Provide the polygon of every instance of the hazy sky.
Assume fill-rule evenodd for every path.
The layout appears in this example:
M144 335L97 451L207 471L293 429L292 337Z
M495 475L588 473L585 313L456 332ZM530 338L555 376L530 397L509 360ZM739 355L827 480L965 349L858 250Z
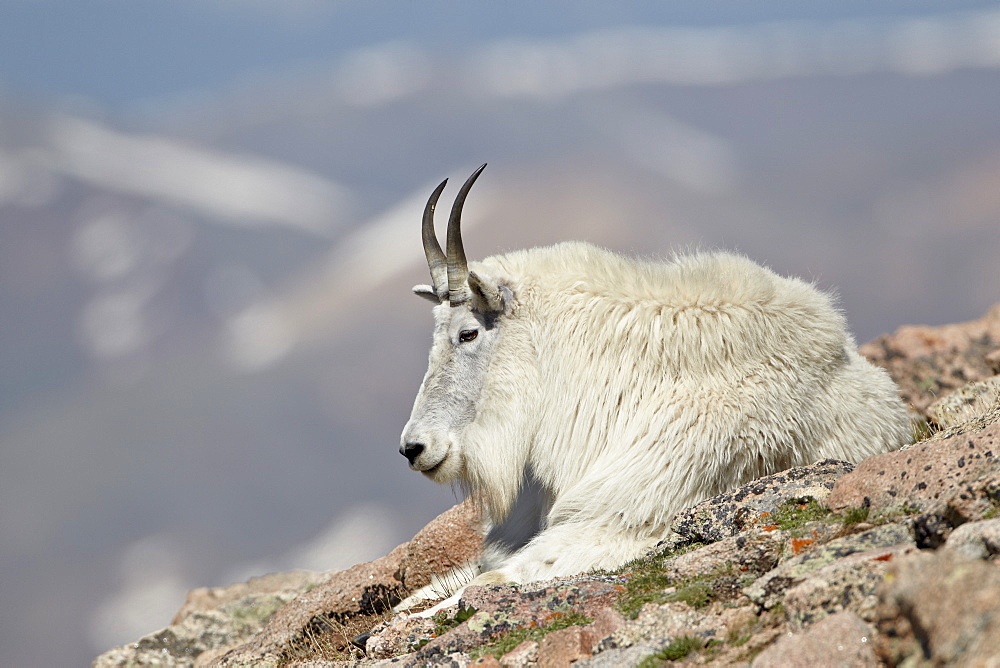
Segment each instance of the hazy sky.
M240 78L329 60L346 51L373 43L400 40L446 49L500 36L549 36L614 25L669 25L699 26L753 22L917 15L995 6L995 2L969 0L889 2L826 0L803 3L789 0L749 3L738 1L598 3L578 1L478 3L442 0L424 2L305 0L181 0L170 2L147 0L4 0L0 5L0 89L19 96L55 97L97 105L104 110L123 109L231 84Z

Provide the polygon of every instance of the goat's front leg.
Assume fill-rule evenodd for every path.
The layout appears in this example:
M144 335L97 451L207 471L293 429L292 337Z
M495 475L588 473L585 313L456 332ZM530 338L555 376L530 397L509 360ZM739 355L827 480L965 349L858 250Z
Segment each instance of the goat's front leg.
M468 586L477 585L485 586L499 584L504 584L512 581L510 577L501 570L495 570L483 573L478 576L446 598L430 608L413 614L413 617L429 618L441 611L456 605L460 602L462 596Z
M458 603L467 586L512 583L523 583L581 574L600 569L614 569L633 559L642 556L656 545L658 536L638 536L616 527L612 528L580 522L568 522L547 528L521 549L512 555L494 570L481 574L443 601L417 615L426 618Z
M579 522L566 522L553 525L544 530L523 548L511 556L500 568L516 582L527 582L581 574L600 569L614 569L631 560L643 555L655 546L660 537L649 535L638 535L633 531L617 526L599 523Z

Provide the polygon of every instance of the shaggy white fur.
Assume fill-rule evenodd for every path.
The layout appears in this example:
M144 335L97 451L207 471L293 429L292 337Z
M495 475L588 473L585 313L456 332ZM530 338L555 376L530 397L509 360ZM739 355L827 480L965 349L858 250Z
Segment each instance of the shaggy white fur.
M676 511L763 475L826 458L852 461L900 447L910 436L907 414L889 375L861 358L831 297L799 279L782 277L744 257L725 253L699 253L664 262L636 261L585 243L574 242L491 257L470 265L472 282L495 288L488 299L475 289L472 300L453 307L446 301L435 307L435 334L428 371L402 438L413 468L439 482L461 484L483 503L495 525L489 536L486 570L471 583L524 582L618 566L645 553L663 537ZM526 490L532 502L515 507L515 499Z

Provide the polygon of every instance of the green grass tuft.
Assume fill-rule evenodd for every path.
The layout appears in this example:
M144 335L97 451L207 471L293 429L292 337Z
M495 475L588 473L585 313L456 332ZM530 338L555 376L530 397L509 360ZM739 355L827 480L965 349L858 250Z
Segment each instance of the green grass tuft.
M585 625L591 623L592 619L576 612L558 614L547 626L527 627L521 627L515 628L497 637L490 644L479 647L472 651L471 656L474 660L487 655L492 655L498 659L526 641L538 642L552 632L575 626Z
M994 519L1000 516L1000 501L994 499L990 499L991 506L988 510L983 513L982 518L984 520Z
M471 606L460 606L454 616L450 618L445 610L438 613L432 618L437 624L433 632L435 636L440 635L457 626L471 618L478 610Z
M646 658L639 664L639 668L653 668L669 661L677 661L683 659L692 653L701 650L703 646L702 640L695 636L688 635L676 639L659 651L652 655Z
M797 499L791 499L782 504L772 515L769 519L771 524L776 525L778 529L793 531L800 529L809 522L827 519L833 512L821 505L813 497L804 497Z
M711 587L708 582L702 580L698 580L688 585L681 588L665 597L665 602L683 602L696 609L699 609L707 606L713 598L713 592Z
M857 508L848 508L845 512L843 518L843 525L846 527L865 522L868 520L870 513L870 507L859 507Z
M623 574L628 576L623 594L618 598L617 609L625 616L632 619L637 617L643 606L649 603L659 604L673 602L683 602L696 609L705 607L715 600L727 598L725 583L734 578L732 564L726 565L706 574L678 580L673 580L662 571L662 563L650 561L648 562L633 562L631 571L623 569Z
M660 570L660 563L654 564L645 564L638 568L633 569L625 586L626 590L619 600L618 609L625 616L634 619L646 603L660 603L665 602L666 596L663 590L667 589L672 583L669 577Z
M449 617L447 611L442 611L436 614L432 619L437 624L431 633L432 638L427 638L420 641L414 646L414 650L419 650L435 638L458 626L472 617L478 610L471 606L460 606L454 617Z

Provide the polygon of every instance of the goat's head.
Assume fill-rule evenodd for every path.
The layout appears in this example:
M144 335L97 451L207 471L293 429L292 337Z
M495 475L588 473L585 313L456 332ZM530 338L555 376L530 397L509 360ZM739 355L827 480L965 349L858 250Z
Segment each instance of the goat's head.
M510 288L469 270L461 235L461 219L464 202L472 186L486 165L484 164L469 177L458 193L448 221L446 253L440 248L434 229L434 211L447 179L435 189L425 207L422 223L423 245L433 284L414 286L415 293L434 302L435 328L427 372L416 399L410 419L402 434L400 451L408 460L411 467L442 483L462 479L465 471L464 432L473 424L480 409L479 403L489 367L499 341L501 317L510 306L513 297Z

